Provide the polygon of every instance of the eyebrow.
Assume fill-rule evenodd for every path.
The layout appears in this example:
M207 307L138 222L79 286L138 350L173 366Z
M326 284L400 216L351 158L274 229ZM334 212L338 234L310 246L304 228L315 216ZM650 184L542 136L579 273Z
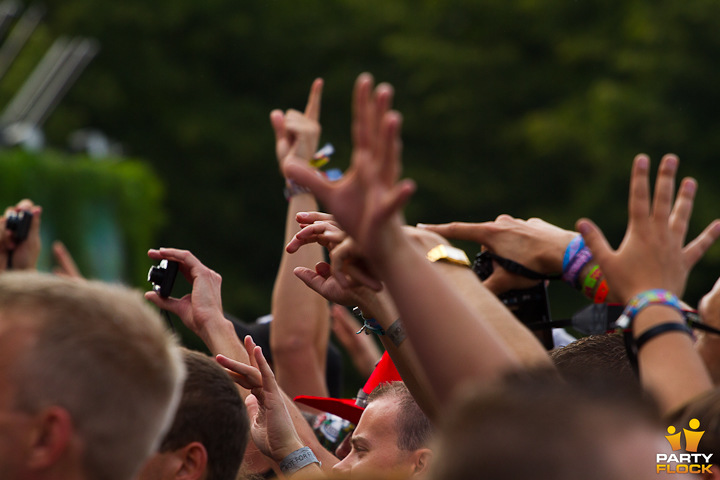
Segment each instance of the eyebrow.
M362 446L366 447L366 448L370 446L370 442L364 437L355 435L353 435L350 440L350 442L353 447Z

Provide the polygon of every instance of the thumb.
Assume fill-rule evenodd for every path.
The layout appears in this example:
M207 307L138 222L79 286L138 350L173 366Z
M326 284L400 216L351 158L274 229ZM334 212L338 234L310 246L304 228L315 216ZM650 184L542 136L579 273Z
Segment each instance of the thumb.
M585 243L592 253L594 258L601 266L604 261L612 251L612 249L604 235L594 222L586 218L581 218L576 223L576 230L582 234Z
M470 240L478 243L482 243L483 232L482 225L477 223L451 222L452 223L440 224L417 224L417 227L434 232L448 239Z
M259 411L259 406L257 398L254 394L249 394L245 399L245 404L247 409L248 417L252 420L258 415Z
M177 315L178 306L179 300L170 297L166 298L161 297L157 292L153 291L149 291L144 293L144 298L154 304L159 308L163 310L166 310Z
M329 181L324 177L314 168L308 165L304 165L293 162L286 167L286 177L292 180L298 184L309 188L315 197L322 203L327 203L329 193L332 187Z

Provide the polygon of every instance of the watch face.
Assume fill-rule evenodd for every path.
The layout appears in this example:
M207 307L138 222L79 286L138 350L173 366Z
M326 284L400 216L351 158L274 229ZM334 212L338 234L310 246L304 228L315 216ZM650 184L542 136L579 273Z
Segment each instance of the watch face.
M467 260L467 258L463 251L458 249L448 249L448 253L447 254L448 258L460 263L465 263Z

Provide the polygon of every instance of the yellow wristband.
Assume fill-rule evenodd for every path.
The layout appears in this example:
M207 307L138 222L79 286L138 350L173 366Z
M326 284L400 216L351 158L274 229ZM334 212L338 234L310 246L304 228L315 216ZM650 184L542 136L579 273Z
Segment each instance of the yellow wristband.
M470 267L471 263L466 253L461 249L447 245L441 244L432 248L426 255L427 259L432 262L436 262L442 260L453 264Z

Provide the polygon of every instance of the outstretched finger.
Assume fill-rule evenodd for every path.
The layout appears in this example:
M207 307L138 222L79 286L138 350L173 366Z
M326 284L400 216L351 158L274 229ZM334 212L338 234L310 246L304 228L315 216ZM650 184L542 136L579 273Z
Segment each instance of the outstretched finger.
M613 250L602 232L591 220L583 218L576 222L576 230L582 234L585 243L592 253L593 257L598 263L603 271L605 271L604 265L612 254Z
M368 73L363 73L358 76L355 84L353 96L353 115L352 128L353 144L356 149L365 149L371 146L371 139L373 135L372 128L373 119L372 114L371 94L374 82L372 75Z
M378 147L381 160L380 171L380 179L386 185L391 185L395 183L400 175L401 167L401 156L402 144L400 135L402 124L402 117L400 113L396 111L388 111L381 120L380 141Z
M452 239L474 241L481 244L485 243L485 234L490 231L486 227L487 224L481 223L452 222L444 224L417 224L418 228L434 232L448 239Z
M253 351L255 361L262 376L263 386L263 390L270 393L277 394L279 393L279 388L273 372L262 352L262 347L256 346Z
M323 212L313 211L311 212L298 212L296 215L296 222L300 224L311 224L319 221L323 221L331 223L335 225L340 228L338 223L334 219L333 215Z
M335 184L319 173L317 170L309 165L305 165L297 162L292 162L285 167L285 172L287 177L299 185L309 188L315 197L321 202L327 204L332 190ZM336 184L342 182L344 179L334 183Z
M315 121L319 121L323 86L323 80L320 78L316 78L312 84L304 114L310 119Z
M631 228L634 224L638 223L642 224L648 221L650 212L650 201L649 172L650 162L647 155L641 154L635 157L632 169L629 196L629 223L628 227Z
M224 367L235 383L249 390L256 388L262 388L263 384L260 371L254 367L224 356L219 353L216 357L217 363Z
M390 110L394 93L393 87L388 83L381 83L376 88L374 93L372 114L373 114L371 129L376 130L383 128L383 124L385 116Z
M157 292L153 291L149 291L144 293L144 298L152 303L162 310L165 310L179 316L181 316L179 313L181 309L181 299L170 297L164 298L160 296Z
M675 178L678 165L678 159L675 155L669 154L663 157L660 164L656 181L655 186L652 214L655 221L662 224L666 223L671 211L674 193Z
M243 340L244 346L248 355L250 363L252 366L257 368L257 364L256 364L253 356L253 352L256 345L252 336L246 335Z
M683 243L686 236L689 222L693 207L695 195L697 190L697 182L693 179L689 178L685 178L681 183L675 203L669 219L669 225L671 229L677 236L679 240Z
M285 116L283 110L276 109L270 112L270 117L271 125L273 128L274 133L276 142L285 139L286 132L285 129Z
M55 259L59 266L55 273L72 278L83 278L83 277L69 252L65 246L61 241L57 240L52 244L52 251Z
M720 236L720 220L716 219L699 235L683 249L683 255L686 266L690 267L696 264L713 244Z
M305 267L296 267L293 271L296 277L300 279L307 286L318 294L322 295L322 288L328 277L323 276L317 270L317 265L315 270Z

